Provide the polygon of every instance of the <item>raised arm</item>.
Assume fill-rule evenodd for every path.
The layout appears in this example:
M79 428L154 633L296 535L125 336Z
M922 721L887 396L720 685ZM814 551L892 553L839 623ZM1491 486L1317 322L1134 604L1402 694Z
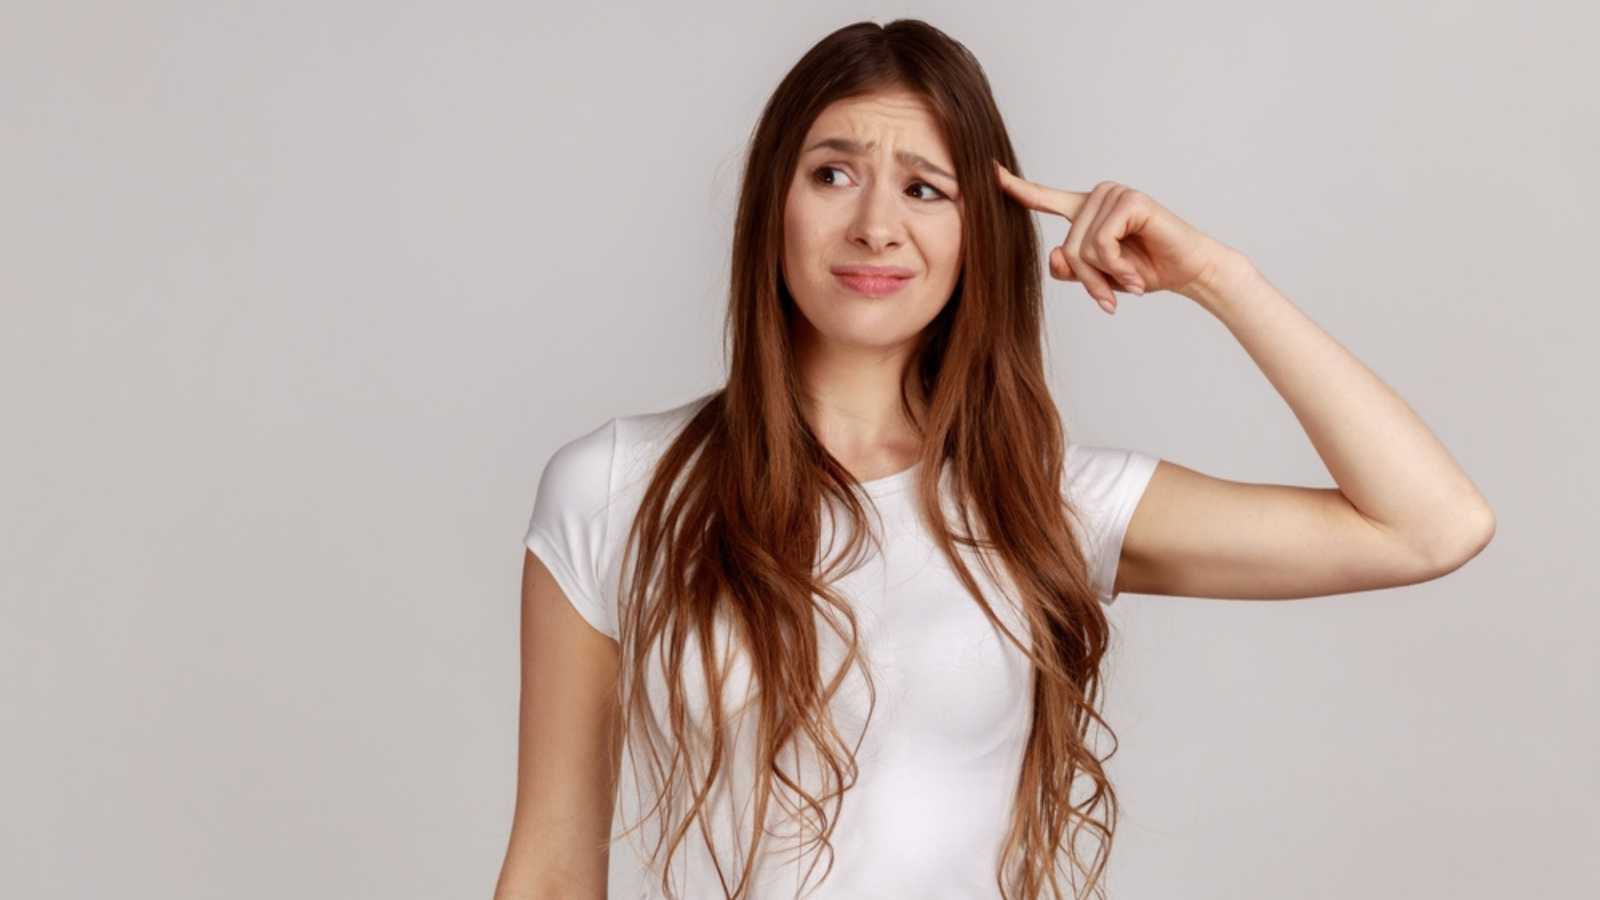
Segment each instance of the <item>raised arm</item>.
M1116 312L1115 288L1138 294L1165 289L1189 298L1221 320L1292 409L1337 484L1337 489L1248 483L1218 479L1167 461L1158 464L1128 524L1121 547L1115 589L1127 592L1238 598L1286 598L1333 594L1419 582L1450 572L1478 553L1491 540L1495 525L1490 506L1438 439L1398 395L1270 284L1246 257L1182 220L1146 194L1114 181L1102 181L1087 193L1034 184L995 162L1001 190L1030 209L1062 216L1073 224L1062 245L1051 250L1050 273L1060 280L1077 281L1110 315Z
M1246 483L1216 478L1164 460L1153 476L1124 536L1118 584L1133 593L1260 599L1318 596L1415 583L1450 573L1481 551L1495 533L1492 509L1440 441L1396 393L1280 293L1242 256L1229 251L1207 275L1181 292L1221 319L1292 409L1338 486L1333 488Z

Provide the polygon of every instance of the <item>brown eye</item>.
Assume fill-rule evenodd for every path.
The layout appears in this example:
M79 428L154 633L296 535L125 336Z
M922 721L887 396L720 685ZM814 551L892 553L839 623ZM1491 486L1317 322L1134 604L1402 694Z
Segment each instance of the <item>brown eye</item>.
M912 188L923 187L933 192L933 197L918 197L926 202L934 202L949 199L944 193L930 184L922 181L913 182ZM833 186L824 174L829 171L836 172L842 171L837 167L829 165L824 165L813 171L813 179L827 185Z

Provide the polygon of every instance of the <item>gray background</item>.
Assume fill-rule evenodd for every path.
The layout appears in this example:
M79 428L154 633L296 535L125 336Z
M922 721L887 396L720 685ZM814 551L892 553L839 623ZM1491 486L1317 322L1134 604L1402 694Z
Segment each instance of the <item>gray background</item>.
M1576 4L1276 3L617 5L100 3L8 4L0 39L0 394L6 418L0 582L0 893L17 898L486 897L499 870L514 798L519 544L540 469L554 448L612 416L662 409L716 386L732 208L744 139L777 79L814 40L850 21L919 15L966 43L984 63L1030 178L1083 191L1104 177L1134 185L1253 259L1282 290L1406 398L1457 456L1498 512L1498 537L1461 571L1419 586L1282 603L1123 595L1107 712L1123 744L1110 769L1125 805L1110 872L1113 898L1572 897L1599 891L1597 783L1595 549L1595 191L1594 14ZM1137 447L1224 478L1332 485L1289 410L1219 323L1178 295L1127 296L1108 319L1077 285L1049 281L1051 365L1073 439Z

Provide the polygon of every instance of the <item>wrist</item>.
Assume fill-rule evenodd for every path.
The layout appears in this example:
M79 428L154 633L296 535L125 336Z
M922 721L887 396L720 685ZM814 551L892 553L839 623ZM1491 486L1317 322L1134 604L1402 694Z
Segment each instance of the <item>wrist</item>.
M1214 259L1194 281L1176 291L1209 311L1216 312L1231 298L1238 296L1252 280L1260 275L1248 257L1231 248L1223 248Z

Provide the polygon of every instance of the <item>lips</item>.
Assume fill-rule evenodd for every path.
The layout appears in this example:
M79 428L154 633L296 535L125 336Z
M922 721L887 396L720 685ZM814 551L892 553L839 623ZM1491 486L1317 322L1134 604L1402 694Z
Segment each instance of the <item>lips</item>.
M910 282L911 278L891 275L841 273L834 276L846 287L857 294L877 298L887 296L899 291Z
M911 269L899 266L854 264L833 266L831 270L835 275L848 276L889 277L908 278L914 276L915 272Z

